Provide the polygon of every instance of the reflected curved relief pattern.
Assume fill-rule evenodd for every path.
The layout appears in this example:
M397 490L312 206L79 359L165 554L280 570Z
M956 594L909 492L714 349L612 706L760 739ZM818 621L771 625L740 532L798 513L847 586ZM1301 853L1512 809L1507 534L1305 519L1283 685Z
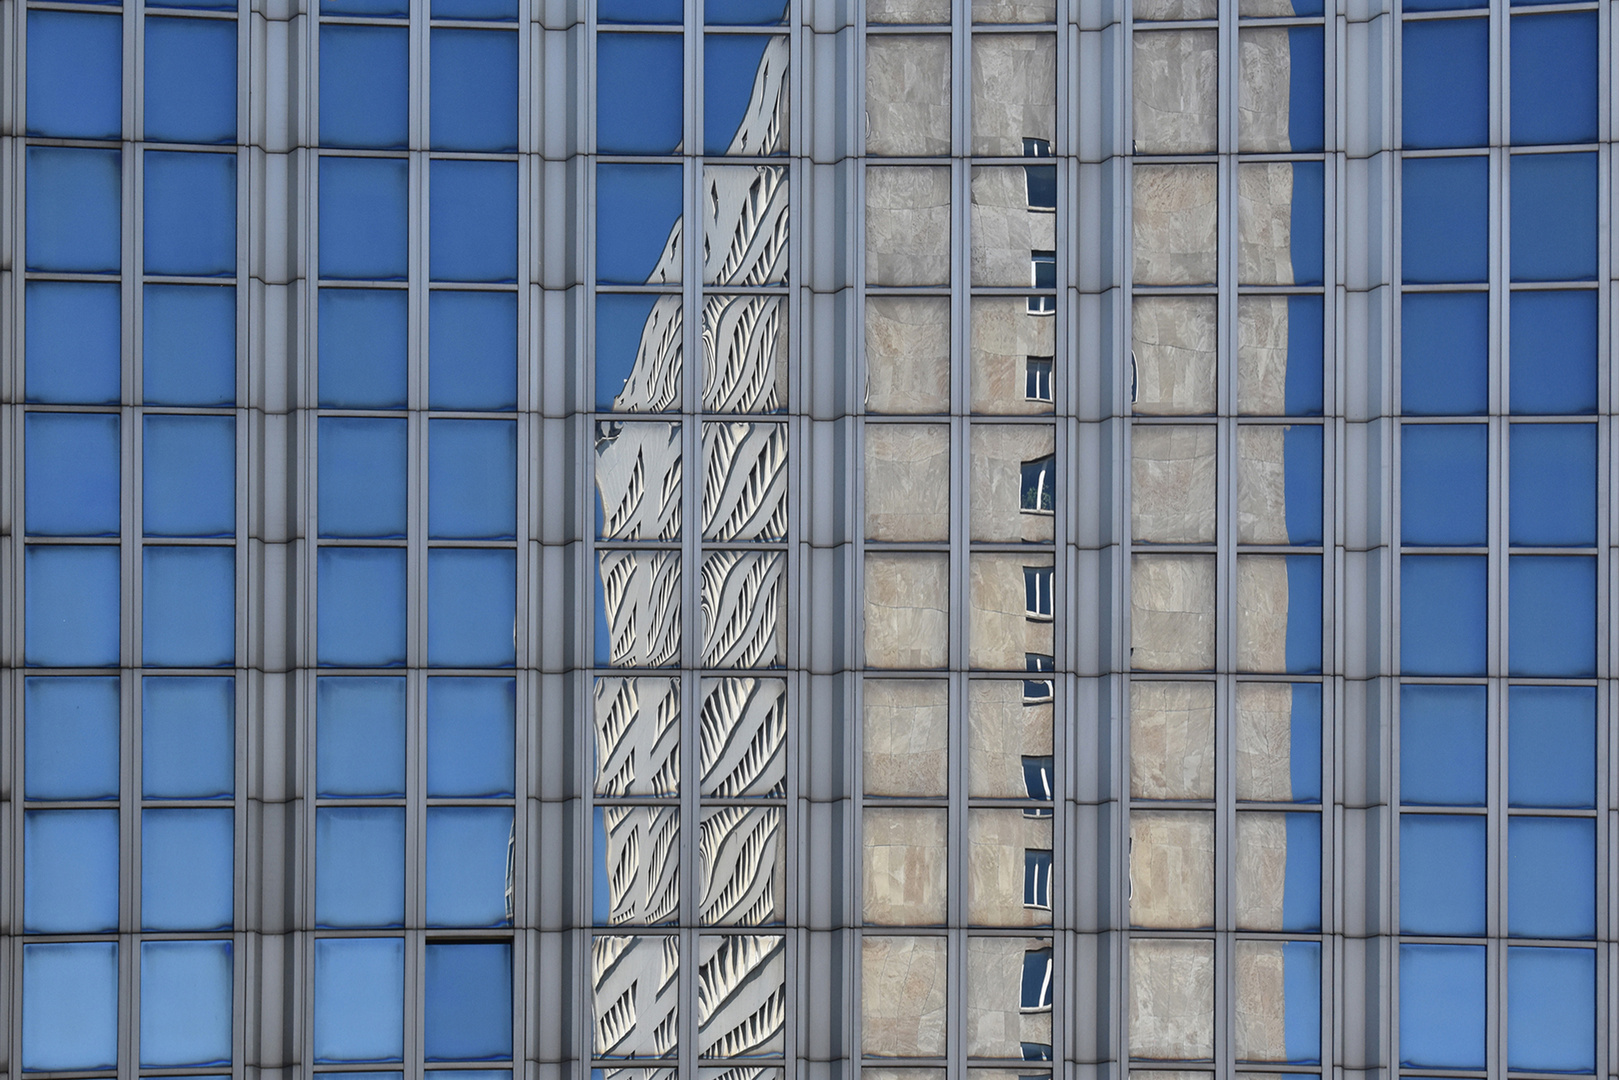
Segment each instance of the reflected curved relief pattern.
M701 793L706 797L784 796L785 792L786 758L786 683L780 679L722 678L704 680L699 719L701 766Z
M661 924L674 921L679 905L679 821L677 811L669 807L642 807L608 806L597 809L604 841L608 902L605 922L612 926Z
M679 945L676 937L600 936L592 942L592 983L595 1002L594 1051L597 1057L673 1057L678 1035L678 1001Z
M607 550L598 553L604 607L609 631L609 663L617 667L658 667L671 665L679 659L680 565L678 552Z
M702 426L705 476L702 510L702 536L708 541L781 540L786 536L787 450L787 430L785 424L711 423Z
M778 935L718 935L701 937L697 995L700 1056L705 1057L748 1057L783 1053L785 1024L785 937Z
M596 481L602 510L601 538L620 540L671 540L680 536L682 471L679 424L669 423L628 423L604 420L596 425Z
M677 680L657 678L598 678L594 689L597 757L595 795L613 797L640 796L667 796L677 794L680 775L679 743L680 707Z
M702 332L703 364L702 408L709 413L772 413L785 406L786 312L781 296L762 295L710 296L704 299Z
M779 620L784 590L785 555L781 552L748 553L731 551L716 551L706 554L701 569L701 597L703 636L702 666L713 668L749 668L778 666L784 661Z
M783 814L778 807L751 808L731 805L706 809L701 820L698 845L701 864L701 921L707 925L761 926L779 923L783 915L783 892L785 885L785 852L782 842Z

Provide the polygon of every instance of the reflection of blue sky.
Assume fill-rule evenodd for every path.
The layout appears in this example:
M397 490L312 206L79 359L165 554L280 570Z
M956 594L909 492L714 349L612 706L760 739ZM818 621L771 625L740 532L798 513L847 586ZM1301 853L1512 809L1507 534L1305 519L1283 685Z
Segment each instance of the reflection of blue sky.
M1286 648L1286 669L1289 673L1312 674L1321 672L1322 634L1322 570L1321 557L1316 555L1286 555L1288 590Z
M705 36L704 75L704 153L723 153L728 149L746 114L762 56L772 38L764 35L710 34Z
M1514 686L1508 690L1508 794L1510 806L1590 808L1595 806L1596 776L1596 687Z
M1487 614L1486 591L1486 558L1481 555L1408 555L1401 558L1400 642L1402 672L1411 675L1484 675L1485 669Z
M1401 1065L1483 1069L1485 1062L1486 947L1462 945L1406 944L1400 946L1399 985L1399 1058Z
M1282 928L1287 931L1318 932L1321 927L1321 815L1314 811L1285 813L1286 856L1282 916ZM1291 1035L1292 1011L1290 999L1289 1026Z
M1487 19L1408 21L1402 30L1402 48L1404 56L1401 105L1403 143L1408 147L1469 147L1489 144L1489 25Z
M1598 294L1593 290L1569 291L1514 291L1510 301L1510 407L1513 414L1590 414L1596 412L1598 388ZM1485 337L1486 299L1481 293L1477 298L1480 341ZM1479 380L1483 382L1484 349L1479 347ZM1435 338L1442 338L1442 329L1435 328ZM1405 300L1408 311L1412 300Z
M1322 284L1324 272L1324 164L1319 161L1293 162L1290 241L1290 252L1295 285Z
M1508 652L1510 675L1581 678L1596 676L1597 566L1594 556L1542 556L1514 555L1509 559Z
M676 34L612 34L600 34L597 40L597 150L603 153L661 154L675 151L682 144L683 96L683 36Z
M706 0L704 7L706 21L712 25L774 25L785 21L787 4L785 0Z
M1287 297L1288 321L1287 364L1285 378L1285 413L1290 416L1323 414L1323 398L1323 301L1320 295L1294 295Z
M1283 945L1283 993L1285 1005L1284 1036L1284 1052L1288 1063L1314 1063L1320 1060L1320 1027L1321 945L1317 942L1288 942ZM1289 828L1289 852L1291 860L1293 831Z
M1598 439L1595 424L1511 424L1509 443L1509 544L1537 546L1596 546L1597 534Z
M1451 415L1483 415L1488 409L1488 295L1480 293L1408 293L1403 297L1401 315L1401 406L1406 414ZM1595 399L1594 304L1590 364L1593 408ZM1539 297L1545 293L1515 294L1513 310L1513 338L1518 338L1517 295ZM1552 335L1540 340L1552 342L1549 352L1557 350L1556 336Z
M1410 805L1484 806L1486 801L1486 693L1484 686L1442 686L1405 684L1400 690L1400 802Z
M1400 853L1399 924L1403 933L1434 935L1483 935L1486 931L1486 819L1483 815L1407 814L1400 817L1399 849Z
M644 328L658 297L650 294L604 294L597 297L594 364L595 384L595 407L602 411L612 410L615 396L621 393L632 372Z
M683 21L684 9L683 0L598 0L597 11L597 22L604 23L678 24ZM713 0L708 5L713 7Z
M1512 281L1587 281L1596 279L1598 268L1598 219L1599 183L1597 154L1589 153L1515 155L1511 162L1510 272Z
M1294 802L1319 802L1321 797L1322 696L1320 683L1292 684L1291 691L1290 757L1290 775L1292 798Z
M1598 58L1599 24L1596 10L1515 18L1510 22L1511 138L1516 145L1593 142L1599 140L1598 89Z
M1507 950L1507 1064L1510 1069L1591 1074L1595 1069L1596 953L1590 950L1514 946Z
M1323 500L1323 435L1321 426L1295 424L1284 429L1283 440L1285 519L1288 541L1293 544L1318 544L1322 542Z
M1485 282L1488 270L1489 162L1484 156L1409 158L1402 162L1402 239L1401 243L1402 281L1409 283L1440 283Z
M656 265L680 216L682 189L682 167L677 164L601 164L597 166L596 252L599 283L644 284Z
M1324 36L1322 27L1288 27L1289 47L1289 140L1291 149L1295 152L1320 150L1324 148ZM1320 4L1316 1L1313 13L1319 13ZM1295 1L1294 7L1310 6Z

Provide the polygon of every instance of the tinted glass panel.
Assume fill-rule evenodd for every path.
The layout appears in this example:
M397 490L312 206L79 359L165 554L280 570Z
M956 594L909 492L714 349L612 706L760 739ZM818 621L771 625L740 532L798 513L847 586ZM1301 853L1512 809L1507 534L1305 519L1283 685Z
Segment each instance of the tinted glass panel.
M1596 689L1589 687L1514 686L1508 690L1508 797L1511 806L1588 808L1596 804Z
M25 286L25 324L26 400L33 402L87 404L118 403L121 389L121 302L117 283L30 281Z
M1534 291L1513 292L1510 301L1510 401L1513 414L1588 414L1596 412L1598 387L1597 376L1597 295L1595 291Z
M682 21L684 8L680 0L599 0L597 17L598 22L609 23L676 24Z
M429 535L434 538L485 539L515 537L517 471L517 425L515 421L434 419L429 422Z
M1486 560L1484 556L1403 556L1400 562L1401 586L1400 645L1402 671L1408 674L1429 675L1484 675L1486 644Z
M38 800L116 799L119 792L119 690L117 678L33 678L25 679L25 797Z
M1514 815L1509 821L1507 843L1508 865L1508 932L1515 936L1573 939L1594 937L1596 930L1596 836L1594 819L1543 818Z
M1450 1068L1483 1068L1485 1060L1486 951L1483 946L1456 946L1425 944L1401 944L1400 955L1399 1061L1404 1065Z
M427 749L427 789L430 796L497 796L513 793L514 762L515 680L507 679L436 677L428 680Z
M323 548L318 556L317 658L322 666L397 666L405 663L405 550L398 548Z
M64 536L117 536L119 529L120 419L114 414L28 413L25 420L25 518L29 535Z
M1400 926L1403 933L1443 935L1483 935L1486 928L1486 819L1482 816L1403 814L1400 819Z
M236 158L234 154L149 151L144 155L144 266L147 273L204 276L233 275L236 270Z
M766 51L774 39L764 35L710 34L704 37L704 153L723 154L729 151L745 119L766 62ZM758 153L757 149L739 149L742 153ZM785 63L785 54L781 53L779 62Z
M677 152L682 145L683 91L683 37L672 34L602 34L597 40L597 148L600 153L660 154Z
M142 657L146 665L198 667L231 665L235 658L235 549L231 547L186 547L148 546L143 550L142 615Z
M320 36L320 140L322 145L376 148L402 148L408 144L409 131L409 34L405 28L343 25L322 25Z
M1409 545L1484 545L1487 539L1488 429L1482 424L1419 425L1407 424L1401 426L1402 542Z
M462 292L434 290L429 301L429 403L432 408L476 410L508 410L516 408L517 318L516 294L505 292Z
M198 406L232 406L236 399L236 289L232 286L147 284L143 287L144 305L143 330L143 395L148 404Z
M403 677L372 677L352 678L324 677L317 680L317 792L324 796L366 796L403 797L405 790L406 685Z
M85 138L118 138L121 132L122 22L120 15L34 10L27 14L27 132L36 135Z
M228 941L148 941L141 944L140 1055L141 1065L167 1067L223 1065L231 1062L232 1008L232 944Z
M23 944L22 1063L25 1070L111 1069L116 1065L118 1038L118 977L117 944L113 942Z
M144 418L143 463L143 532L149 536L227 536L235 533L235 417L225 416L148 415Z
M229 929L233 923L234 812L230 809L149 809L142 811L141 863L141 922L144 929L173 931Z
M147 139L166 142L221 143L235 142L237 131L237 23L233 20L163 17L148 17L145 24L144 131Z
M1400 690L1400 800L1409 805L1484 806L1486 801L1486 689L1482 686L1407 685Z
M181 798L194 799L230 797L234 790L235 758L234 754L235 686L233 677L147 677L142 680L142 794L147 798Z
M1511 280L1520 281L1594 280L1597 268L1597 235L1598 167L1595 153L1514 155L1511 164Z
M435 149L495 151L517 150L517 36L513 32L436 28L431 31L431 138Z
M1596 674L1596 560L1585 556L1512 556L1509 561L1509 674L1549 677L1588 677Z
M1598 23L1596 11L1515 17L1511 21L1511 139L1515 145L1592 142L1598 139Z
M326 807L316 810L316 921L319 926L353 927L402 925L404 918L404 874L405 810L401 807Z
M401 280L406 277L409 186L408 167L404 160L345 158L325 156L320 159L319 177L320 205L319 257L320 275L327 278Z
M645 338L651 356L660 347L663 335L681 324L679 295L623 294L599 294L596 303L594 366L596 408L602 411L611 411L617 407L615 399L626 391ZM671 359L672 372L669 377L674 387L679 388L680 374L678 356ZM661 315L668 315L667 320L653 316L656 304Z
M596 253L597 281L605 283L641 284L653 280L675 283L680 278L675 259L664 260L666 249L675 250L679 245L671 245L672 235L680 220L682 192L682 168L678 165L600 164L596 173Z
M401 1060L403 1041L404 948L402 938L373 939L317 939L314 945L314 1017L313 1050L317 1062Z
M347 14L380 17L408 17L409 7L407 0L321 0L321 14Z
M431 163L430 234L430 277L442 281L497 282L516 281L517 237L518 165L514 162L436 160Z
M751 25L776 24L785 20L787 12L786 0L707 0L704 7L705 21L712 25Z
M119 816L116 809L27 811L24 816L24 930L34 933L112 932L118 928Z
M322 406L340 408L404 408L408 402L407 333L408 293L404 290L341 289L327 288L319 292L319 399Z
M1489 143L1489 23L1487 19L1408 21L1403 26L1402 127L1404 146L1417 148L1483 146Z
M1407 293L1402 296L1401 327L1401 408L1408 414L1456 415L1480 415L1488 411L1488 295L1483 293L1440 294Z
M511 946L505 943L430 944L426 945L425 998L425 1053L428 1060L496 1060L512 1057Z
M1402 279L1409 283L1452 283L1485 281L1488 268L1488 238L1489 172L1487 159L1482 157L1407 159L1402 164L1403 201L1402 216Z
M51 147L27 148L26 259L28 270L98 273L117 273L120 269L121 239L121 158L118 150Z
M426 911L429 926L501 926L509 924L507 891L510 885L507 875L508 846L513 837L513 812L509 807L430 807L427 811Z
M504 21L515 21L517 17L517 0L432 0L431 11L433 18L458 19L482 19Z
M408 422L403 419L376 419L345 417L322 417L319 421L319 524L322 537L404 537L406 526L408 446Z
M1510 425L1510 543L1537 546L1593 546L1596 542L1597 428L1590 424L1519 424Z
M1590 1073L1595 1071L1596 986L1596 953L1590 950L1512 947L1507 950L1507 1067L1529 1071L1569 1073Z
M428 555L428 659L429 665L459 667L512 666L515 662L516 559L514 550L435 549Z
M25 654L28 665L63 666L115 666L119 663L120 571L118 547L53 547L29 546L25 555Z
M1319 26L1288 27L1289 87L1288 142L1294 152L1318 151L1324 148L1324 34ZM1299 3L1293 7L1302 14Z

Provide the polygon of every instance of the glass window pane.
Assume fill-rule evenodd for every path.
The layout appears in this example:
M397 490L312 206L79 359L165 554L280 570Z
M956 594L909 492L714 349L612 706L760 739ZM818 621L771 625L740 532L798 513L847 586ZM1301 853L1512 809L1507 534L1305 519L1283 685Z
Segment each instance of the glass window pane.
M1416 148L1486 146L1489 141L1489 21L1485 19L1407 21L1403 26L1402 126L1403 146Z
M518 168L516 162L494 161L435 160L430 165L429 270L432 281L515 282L517 274L517 224Z
M97 273L117 273L120 269L121 243L121 158L118 150L34 146L27 149L26 264L28 270Z
M234 811L230 809L147 809L142 812L141 857L141 921L143 929L165 931L230 929L233 924Z
M319 273L322 278L405 280L408 260L407 226L409 195L408 164L403 160L322 156L319 169Z
M1514 936L1572 939L1596 936L1596 835L1594 819L1543 818L1514 815L1509 821L1507 845L1508 863L1508 932Z
M114 1068L117 1062L118 968L116 942L85 942L77 943L23 945L22 1066L25 1070L52 1071Z
M1484 545L1487 539L1488 429L1482 424L1452 425L1406 425L1401 426L1401 540L1406 545Z
M597 22L607 23L670 24L679 24L683 17L683 5L680 0L599 0Z
M403 797L405 793L405 770L406 686L403 677L373 677L351 678L325 677L317 679L317 791L319 795L344 797L365 796Z
M1596 11L1513 17L1511 21L1511 139L1514 145L1595 142L1598 137L1598 20Z
M30 10L27 16L27 133L43 136L117 139L121 133L122 43L122 18L117 14Z
M1400 928L1404 934L1484 935L1486 928L1486 819L1482 816L1403 814L1400 819Z
M424 1054L429 1061L452 1060L502 1060L512 1056L512 972L511 945L506 943L429 943L426 947Z
M1482 686L1437 686L1408 684L1401 687L1399 732L1400 760L1399 800L1408 805L1484 806L1486 801L1486 689Z
M435 538L474 539L504 539L516 536L517 430L516 421L488 420L432 419L429 423L429 536Z
M513 811L508 807L430 807L427 811L426 834L426 915L428 926L502 926L510 924L508 862L509 844L513 839Z
M52 536L118 536L120 518L120 418L114 414L28 413L25 420L25 517L28 534Z
M25 797L33 800L116 799L119 793L119 687L117 678L101 677L33 678L25 679L24 711L25 737Z
M517 17L517 0L431 0L431 14L434 19L453 19L507 21L515 21Z
M517 103L518 43L515 32L438 28L431 30L431 139L434 150L516 151L518 140Z
M25 556L25 658L28 665L61 666L116 666L119 662L120 636L120 564L118 547L54 547L28 546Z
M25 327L26 399L31 402L85 404L117 404L120 398L122 376L121 305L119 285L112 283L29 281L25 286Z
M1512 556L1509 561L1509 674L1548 677L1587 677L1596 675L1596 560L1589 556Z
M1484 946L1458 946L1423 944L1401 944L1400 955L1399 1062L1406 1066L1483 1069L1485 1063L1486 953Z
M1509 1069L1541 1072L1590 1073L1595 1071L1596 1018L1596 953L1590 950L1525 947L1510 947L1507 951L1507 1064Z
M1400 656L1403 673L1421 675L1481 675L1485 674L1486 632L1486 558L1482 556L1424 556L1401 557Z
M499 796L512 794L514 785L516 689L513 679L436 677L428 679L427 702L427 791L429 796Z
M141 723L142 791L145 798L227 798L235 792L235 680L231 677L167 677L149 676L142 679L142 718Z
M434 290L429 300L429 406L436 409L508 410L517 408L517 294L506 292L463 292Z
M408 0L321 0L321 13L325 15L340 14L379 17L407 17L409 13Z
M674 283L680 281L679 244L675 234L680 226L683 183L682 166L675 164L598 164L596 172L596 269L598 282L623 284Z
M406 552L401 548L327 548L318 554L317 662L323 666L402 666L405 662L406 613L405 590Z
M1488 409L1488 296L1484 293L1405 293L1402 298L1401 323L1401 409L1408 414L1451 415L1483 415Z
M323 417L318 421L319 489L319 535L323 537L403 537L407 526L408 422L404 419Z
M596 145L599 153L666 154L679 152L683 144L684 86L684 41L680 34L599 34L597 41L597 100Z
M1598 166L1596 153L1514 155L1511 161L1511 281L1595 280L1597 270L1597 246Z
M1485 157L1406 159L1402 164L1402 280L1408 283L1484 282L1488 271L1488 248L1489 166Z
M144 127L146 139L167 142L221 143L235 142L237 131L237 23L233 20L161 17L148 17L145 24Z
M1284 428L1282 443L1283 456L1282 465L1285 506L1284 511L1288 542L1292 544L1321 544L1323 532L1323 430L1320 426L1295 424Z
M788 55L787 38L762 35L706 34L704 38L704 153L713 154L758 154L784 151L786 142L778 136L773 143L767 143L764 137L777 118L785 118L787 85L786 70ZM678 65L669 70L669 75L679 78ZM631 78L630 85L639 89L636 78Z
M143 527L146 536L227 536L235 534L236 518L235 491L235 417L227 416L148 415L144 419L143 458Z
M24 930L31 933L81 933L117 931L119 924L119 815L116 809L79 809L71 810L29 811L24 815Z
M462 667L513 666L515 660L516 559L514 550L434 549L428 555L428 663L433 666Z
M407 323L408 293L404 290L341 289L327 288L319 291L319 404L335 408L404 408L407 403Z
M235 154L147 151L144 157L144 266L146 273L203 276L235 275L236 269L236 158Z
M595 341L593 356L596 409L600 411L664 411L678 406L683 365L680 350L681 302L678 295L626 294L598 294L596 302Z
M147 404L203 406L234 406L236 398L236 289L232 286L148 284L143 287L143 395Z
M322 927L399 926L404 922L404 872L405 810L401 807L324 807L316 810L316 923Z
M1598 389L1597 295L1595 291L1534 291L1513 292L1510 301L1510 398L1512 414L1595 414Z
M774 25L784 21L787 13L786 0L707 0L704 9L705 22L712 25Z
M1534 546L1592 546L1596 544L1597 482L1597 428L1590 424L1559 425L1511 424L1509 448L1510 472L1510 543Z
M146 665L199 667L232 665L235 658L235 548L148 546L143 551L143 581L142 656Z
M180 1067L230 1064L232 1057L232 943L228 941L148 941L141 943L140 1060L143 1066Z
M409 142L409 34L406 28L342 25L323 25L320 32L320 142L325 146L380 148L404 148Z
M403 1038L404 944L402 939L326 939L315 941L313 1053L318 1062L396 1061L402 1058Z
M1515 686L1508 689L1508 797L1510 806L1588 808L1596 806L1596 688L1590 687Z

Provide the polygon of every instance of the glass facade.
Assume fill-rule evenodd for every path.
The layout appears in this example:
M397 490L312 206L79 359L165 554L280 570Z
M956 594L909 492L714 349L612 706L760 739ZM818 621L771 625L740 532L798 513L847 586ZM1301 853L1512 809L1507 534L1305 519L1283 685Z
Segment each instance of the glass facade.
M49 1080L564 1080L1315 1080L1358 1071L1401 1080L1527 1080L1617 1072L1613 634L1613 2L1213 0L241 0L0 0L0 1038L0 1074Z

